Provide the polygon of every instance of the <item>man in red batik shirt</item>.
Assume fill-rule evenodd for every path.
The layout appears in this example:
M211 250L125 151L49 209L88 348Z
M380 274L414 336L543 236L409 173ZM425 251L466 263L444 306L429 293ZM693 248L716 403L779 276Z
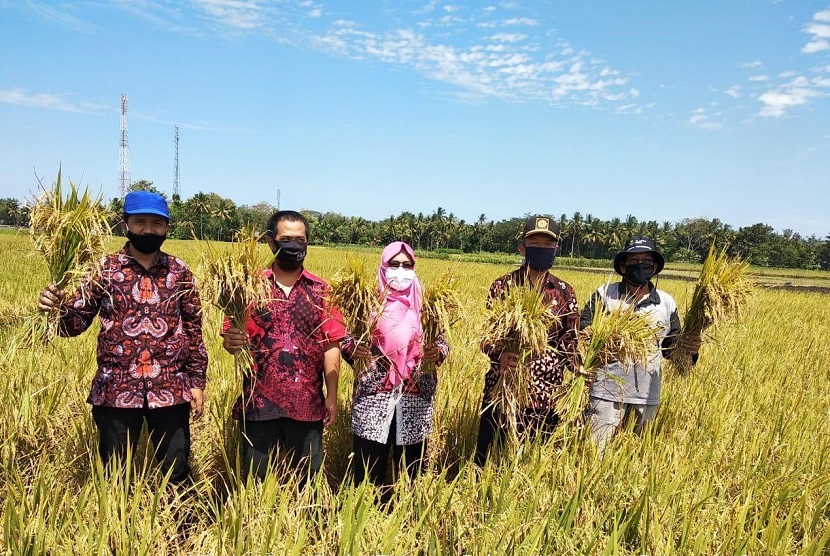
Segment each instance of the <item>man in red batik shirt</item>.
M252 311L245 331L234 328L226 321L223 333L223 347L232 354L249 344L255 367L243 382L243 394L234 407L234 416L241 420L243 471L264 479L275 452L280 451L289 454L293 465L299 469L305 462L312 474L318 472L322 464L322 429L334 423L337 412L337 395L340 361L340 342L345 336L342 315L327 303L328 284L303 268L309 237L309 223L299 212L279 211L272 216L267 225L268 244L276 255L274 263L264 272L271 286L270 300L264 308Z

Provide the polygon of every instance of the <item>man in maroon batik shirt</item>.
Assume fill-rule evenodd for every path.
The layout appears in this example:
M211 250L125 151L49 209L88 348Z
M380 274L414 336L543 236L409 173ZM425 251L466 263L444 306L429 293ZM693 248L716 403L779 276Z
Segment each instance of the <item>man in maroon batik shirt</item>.
M124 459L128 446L134 449L145 420L163 472L170 471L170 480L177 484L189 478L190 416L197 420L202 416L208 359L202 336L201 304L191 272L182 260L160 251L169 228L169 213L166 200L158 194L145 191L133 191L125 197L123 225L128 241L122 250L101 260L100 270L84 279L78 290L66 300L64 292L50 284L41 294L37 306L43 311L60 311L59 335L76 336L86 330L98 314L101 323L97 351L98 368L88 398L99 433L99 453L105 465L112 457Z
M250 346L255 368L243 381L243 394L234 407L234 416L241 420L243 470L263 479L275 452L282 451L288 453L294 466L299 469L305 461L312 474L320 470L322 463L322 429L334 423L337 412L337 395L340 361L340 342L345 336L342 315L327 303L328 284L303 268L309 236L309 223L299 212L279 211L272 216L267 224L268 244L276 255L274 263L265 273L271 287L270 301L264 308L252 311L245 332L224 324L223 346L230 353L236 353L246 344Z
M556 318L549 330L548 339L549 349L542 355L527 362L529 403L527 407L520 408L517 417L517 432L524 438L532 439L538 434L549 436L559 421L554 409L556 389L563 383L564 371L578 367L577 334L579 319L577 300L573 289L569 284L550 273L559 243L559 227L549 217L540 215L527 218L518 250L525 260L521 267L496 279L491 286L488 299L488 310L492 300L504 295L512 287L528 286L542 290L544 301ZM513 372L519 363L520 355L506 350L501 344L482 343L481 349L491 361L486 376L475 458L476 465L484 465L492 446L501 442L511 424L505 412L495 403L497 386L502 372Z

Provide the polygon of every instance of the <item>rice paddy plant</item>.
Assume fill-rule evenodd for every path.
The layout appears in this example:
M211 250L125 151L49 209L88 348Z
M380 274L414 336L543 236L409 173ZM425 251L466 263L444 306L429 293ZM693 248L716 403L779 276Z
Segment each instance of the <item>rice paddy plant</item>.
M340 310L345 321L345 326L357 342L364 342L369 339L376 325L376 320L383 310L383 303L378 290L378 280L368 272L362 259L349 254L346 260L346 266L339 270L335 278L332 282L328 301ZM355 360L355 374L360 374L363 369L363 361Z
M693 294L686 311L680 335L705 336L706 332L712 327L724 322L734 322L740 319L755 287L746 275L750 264L738 257L729 257L725 247L718 253L713 243L705 259ZM687 373L693 365L692 354L678 341L672 356L672 363L681 374Z
M613 361L619 361L625 366L637 364L644 365L657 349L656 333L659 327L647 317L635 311L635 305L609 311L597 306L594 311L591 325L578 333L578 349L582 367L567 375L556 401L556 410L564 424L574 423L581 417L588 400L588 386L600 368Z
M458 321L461 317L462 304L457 286L457 277L451 269L446 271L430 282L425 288L421 310L421 321L423 333L422 345L426 346L433 345L441 336L446 334ZM423 372L435 372L435 363L423 361L421 368Z
M225 249L216 248L209 242L205 242L202 251L202 277L201 286L202 294L227 317L234 328L244 331L251 311L268 303L271 292L270 285L262 273L269 263L258 243L261 237L254 227L247 227L237 232L231 245ZM253 372L254 362L250 351L247 346L234 354L235 367L239 376L246 376Z
M515 369L508 370L502 369L494 394L494 403L514 425L522 408L529 407L529 372L527 368L527 362L543 355L550 347L548 343L549 331L556 318L545 301L543 291L537 288L522 286L513 286L505 290L502 295L490 300L491 304L482 332L483 342L499 346L505 351L518 354L519 362Z
M42 192L30 207L30 235L35 248L45 260L50 282L62 291L76 284L83 275L94 271L98 261L105 253L107 243L110 237L109 214L102 202L101 196L93 197L88 188L81 194L75 184L70 180L68 193L65 197L60 168L56 180L51 188L47 189L41 185ZM57 334L59 315L55 311L33 317L31 324L31 339L46 343Z

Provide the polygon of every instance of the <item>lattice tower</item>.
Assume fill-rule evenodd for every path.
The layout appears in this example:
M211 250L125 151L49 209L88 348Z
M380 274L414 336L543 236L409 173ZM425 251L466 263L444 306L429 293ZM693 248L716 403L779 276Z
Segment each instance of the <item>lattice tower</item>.
M179 125L175 125L174 132L174 170L173 193L173 198L181 198L180 181L179 158Z
M120 134L119 153L119 187L120 195L123 200L127 193L130 185L130 176L129 153L127 126L127 108L128 98L126 93L121 93L121 100Z

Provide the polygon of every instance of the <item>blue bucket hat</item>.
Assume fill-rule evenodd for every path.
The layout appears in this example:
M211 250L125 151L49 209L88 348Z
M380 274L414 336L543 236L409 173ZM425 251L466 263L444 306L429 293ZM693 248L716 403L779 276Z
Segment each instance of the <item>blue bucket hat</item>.
M133 191L127 194L124 200L124 215L127 216L134 214L148 214L157 215L163 217L169 221L170 217L167 201L159 194L148 191L138 190L140 191Z

